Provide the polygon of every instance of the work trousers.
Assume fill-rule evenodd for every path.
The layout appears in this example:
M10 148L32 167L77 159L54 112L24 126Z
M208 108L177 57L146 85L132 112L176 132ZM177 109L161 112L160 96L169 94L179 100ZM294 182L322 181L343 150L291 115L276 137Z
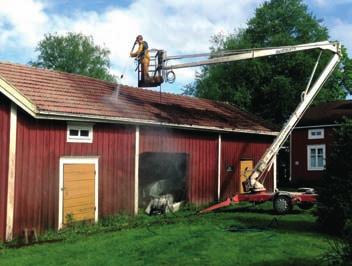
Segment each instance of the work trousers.
M141 62L142 66L143 79L148 79L149 77L149 67L150 59L148 58L143 58Z

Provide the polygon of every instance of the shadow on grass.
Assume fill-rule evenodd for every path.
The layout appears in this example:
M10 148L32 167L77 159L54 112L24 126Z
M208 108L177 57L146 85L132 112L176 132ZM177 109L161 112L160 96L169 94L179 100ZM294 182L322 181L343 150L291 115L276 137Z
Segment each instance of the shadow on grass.
M244 207L235 207L223 209L220 209L213 212L220 213L253 213L262 214L277 215L274 210L275 209L270 209L264 208L266 209L256 206L248 206ZM303 211L298 209L293 209L289 215L299 215L304 213Z
M284 215L277 215L273 209L266 208L262 208L257 206L247 206L245 207L241 207L224 209L216 211L216 213L221 213L234 214L223 219L228 220L233 219L235 223L239 222L242 226L250 228L255 228L255 227L288 232L313 233L317 233L322 234L319 230L318 226L315 222L315 218L309 219L304 218L305 215L310 215L305 211L297 209L293 210L290 214Z
M280 216L274 216L270 217L266 216L246 217L239 217L234 218L243 225L249 227L255 227L266 228L280 231L300 233L320 233L317 225L314 221L296 220L290 220L286 217Z
M276 260L274 259L271 261L260 262L251 264L251 265L256 266L268 265L273 266L279 266L286 265L284 266L291 265L298 265L302 266L307 265L312 266L317 265L321 265L322 262L321 262L319 258L315 259L309 259L299 258L293 259L291 258L287 260L280 260L282 259Z

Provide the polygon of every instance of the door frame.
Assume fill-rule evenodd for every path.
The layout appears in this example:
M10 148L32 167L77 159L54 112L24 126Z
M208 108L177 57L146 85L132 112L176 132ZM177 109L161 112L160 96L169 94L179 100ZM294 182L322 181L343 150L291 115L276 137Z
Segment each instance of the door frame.
M95 166L95 222L99 221L98 220L98 216L99 200L98 196L99 186L99 174L98 176L99 170L98 166L99 158L97 157L85 157L75 156L73 157L61 157L59 163L59 206L58 213L59 211L58 218L58 229L61 229L63 226L63 205L64 197L63 193L64 173L64 164L94 164Z
M239 193L243 193L245 191L241 191L243 190L241 176L242 176L241 169L241 162L247 161L251 161L252 163L252 170L253 170L255 166L254 161L253 159L249 158L242 158L240 159L239 172Z

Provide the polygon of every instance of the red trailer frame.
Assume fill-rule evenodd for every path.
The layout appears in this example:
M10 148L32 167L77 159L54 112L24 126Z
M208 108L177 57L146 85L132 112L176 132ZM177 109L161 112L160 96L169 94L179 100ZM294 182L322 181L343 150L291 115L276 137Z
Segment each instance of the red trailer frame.
M268 192L264 191L252 193L245 193L237 194L232 197L227 198L226 200L211 206L201 211L200 213L205 213L209 212L225 207L242 202L263 203L269 201L273 201L273 206L275 211L279 214L285 214L291 211L294 205L298 205L302 209L308 209L312 207L317 201L318 195L314 193L314 190L306 188L301 189L301 191L295 192L280 191L274 192Z

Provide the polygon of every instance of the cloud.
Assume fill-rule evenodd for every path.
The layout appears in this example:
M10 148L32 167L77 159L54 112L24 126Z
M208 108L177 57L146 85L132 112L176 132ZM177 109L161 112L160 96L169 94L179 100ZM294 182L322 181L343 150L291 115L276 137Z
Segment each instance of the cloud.
M251 0L235 1L229 0L205 1L183 0L173 1L161 0L157 2L150 0L136 0L126 7L112 6L107 7L103 12L79 10L74 10L68 15L55 10L49 0L2 0L0 12L0 51L4 54L11 49L13 55L14 50L18 50L17 60L24 64L35 57L34 50L37 43L42 39L44 34L51 32L65 33L71 31L79 32L92 36L97 44L103 45L111 50L112 72L118 75L125 71L125 77L123 82L132 85L136 85L133 61L128 55L133 41L137 34L143 34L150 47L159 48L167 50L169 55L204 52L209 50L211 36L221 31L225 33L231 32L236 28L244 27L247 21L254 13L255 9L262 1L258 0ZM189 83L194 77L195 69L183 69L176 72L179 84ZM50 6L51 13L48 12Z
M1 33L0 42L0 48L2 51L9 46L11 47L22 46L30 48L34 47L38 41L46 31L49 19L44 10L44 5L42 2L31 0L24 1L18 0L1 0L0 17L0 29Z
M330 29L330 34L332 38L337 40L341 42L348 50L350 53L352 50L352 38L351 34L345 34L351 32L352 32L352 23L348 23L340 19L335 19L332 24L331 28Z
M327 0L312 0L313 4L319 7L324 8L328 8L332 6L335 6L347 4L351 4L352 2L352 0L333 0L335 1Z

